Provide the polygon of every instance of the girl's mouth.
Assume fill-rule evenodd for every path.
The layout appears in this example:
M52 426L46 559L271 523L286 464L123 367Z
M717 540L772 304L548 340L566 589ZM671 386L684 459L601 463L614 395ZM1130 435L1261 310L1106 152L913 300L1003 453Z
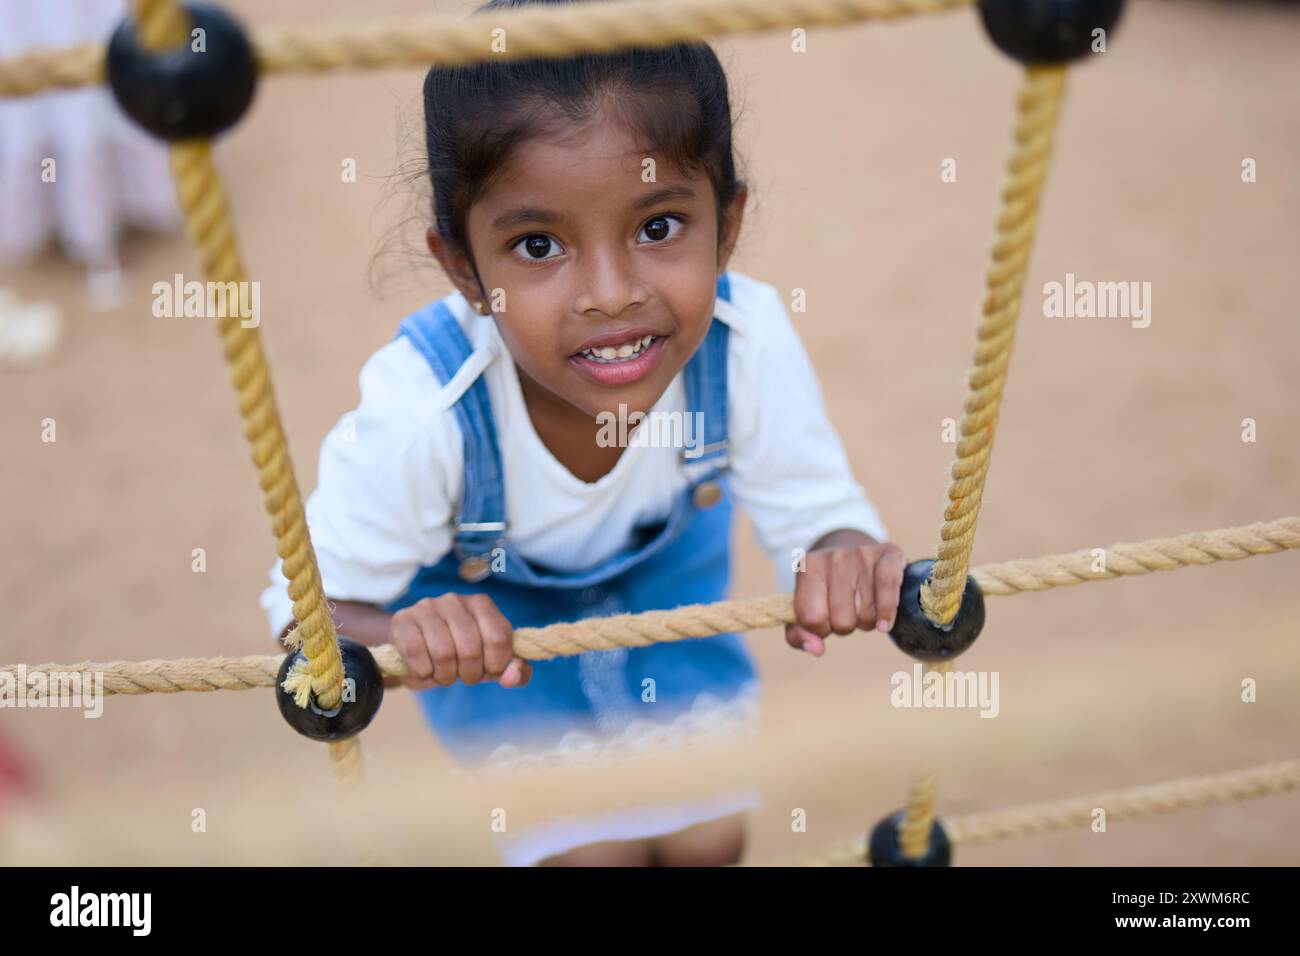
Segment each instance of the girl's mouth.
M647 375L658 363L666 336L646 335L618 345L585 350L570 357L570 361L584 374L598 384L610 386L626 385Z

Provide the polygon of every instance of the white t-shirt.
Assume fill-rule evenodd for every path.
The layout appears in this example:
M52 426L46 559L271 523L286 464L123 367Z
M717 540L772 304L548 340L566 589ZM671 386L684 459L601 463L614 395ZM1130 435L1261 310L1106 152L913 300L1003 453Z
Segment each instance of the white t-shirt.
M579 571L603 561L629 544L635 526L664 520L689 477L679 469L679 448L629 442L612 470L592 484L577 478L551 454L534 430L523 399L516 368L491 316L477 314L458 291L445 300L475 350L459 373L444 387L407 336L397 337L369 358L360 374L361 403L329 432L321 447L317 487L306 503L306 514L325 592L331 599L383 603L401 596L420 567L437 563L450 551L463 484L463 440L453 406L480 368L486 380L503 464L508 537L524 559L563 571ZM728 362L729 483L735 502L749 514L759 542L776 566L778 589L788 593L794 589L793 549L806 549L832 529L858 529L884 541L888 534L875 509L853 477L839 437L828 420L817 379L775 287L729 271L731 303L718 298L714 314L730 327ZM292 621L292 607L278 560L261 600L275 637ZM680 371L652 410L683 414L688 410L684 377Z

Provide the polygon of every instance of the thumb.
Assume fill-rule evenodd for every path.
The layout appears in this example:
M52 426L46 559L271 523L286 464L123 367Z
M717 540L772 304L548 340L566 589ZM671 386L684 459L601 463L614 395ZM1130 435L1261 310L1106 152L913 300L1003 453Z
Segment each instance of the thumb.
M508 688L516 688L525 686L532 677L532 666L530 662L522 658L514 657L498 679L500 686Z
M806 651L814 656L819 657L825 653L825 644L823 638L811 631L796 624L789 624L786 628L786 640L794 648Z

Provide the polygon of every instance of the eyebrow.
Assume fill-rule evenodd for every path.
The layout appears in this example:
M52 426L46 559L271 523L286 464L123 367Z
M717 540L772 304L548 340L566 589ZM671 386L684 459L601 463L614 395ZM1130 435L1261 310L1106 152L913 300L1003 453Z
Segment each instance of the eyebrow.
M506 229L530 223L553 224L564 221L567 217L561 214L538 207L517 207L503 213L493 220L492 229ZM688 201L696 198L696 191L687 185L662 188L641 196L629 207L633 210L639 210L673 200Z

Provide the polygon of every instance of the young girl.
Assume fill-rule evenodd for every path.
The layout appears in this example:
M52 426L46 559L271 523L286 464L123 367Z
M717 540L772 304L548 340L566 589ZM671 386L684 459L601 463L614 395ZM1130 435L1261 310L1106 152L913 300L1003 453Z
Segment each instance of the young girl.
M608 54L430 69L423 89L434 204L427 245L457 290L401 321L399 333L362 368L360 405L326 436L307 514L326 592L335 603L339 632L366 643L398 646L435 732L456 757L470 764L519 754L599 753L648 728L665 733L743 712L753 703L756 670L736 633L529 663L512 655L511 628L723 600L728 594L732 501L746 508L787 592L794 589L797 623L786 628L790 645L821 656L828 635L890 627L906 561L852 475L808 361L775 288L726 269L741 226L747 191L735 174L727 80L712 49L699 43ZM737 861L744 841L740 813L757 803L747 794L535 828L507 844L508 863L717 865ZM277 566L263 600L276 635L291 622L291 607ZM522 5L528 0L493 0L475 15Z

